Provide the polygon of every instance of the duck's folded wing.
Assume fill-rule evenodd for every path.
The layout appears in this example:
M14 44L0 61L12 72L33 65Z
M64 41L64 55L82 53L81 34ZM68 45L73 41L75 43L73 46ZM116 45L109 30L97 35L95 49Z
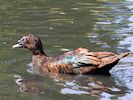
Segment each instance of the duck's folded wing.
M125 53L118 55L111 52L91 52L81 53L73 51L74 52L66 53L65 54L60 56L55 59L58 65L59 64L66 64L70 65L75 68L76 67L88 67L86 66L91 67L89 66L93 67L92 66L99 68L103 67L104 66L108 65L114 62L116 62L122 58L121 56L126 55Z
M82 67L86 66L84 67L91 66L98 66L100 63L99 59L97 57L90 55L87 54L89 53L84 54L73 52L68 52L70 53L66 53L63 55L59 56L55 58L54 62L56 62L56 64L61 65L61 64L65 65L63 64L70 65L75 68L76 67Z

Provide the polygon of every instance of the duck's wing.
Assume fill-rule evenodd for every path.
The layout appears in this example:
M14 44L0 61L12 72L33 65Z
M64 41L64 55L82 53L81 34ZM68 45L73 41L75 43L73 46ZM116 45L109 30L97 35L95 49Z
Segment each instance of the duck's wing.
M55 58L55 62L58 64L68 64L73 66L74 67L94 66L99 68L103 66L107 65L119 60L124 57L128 55L130 53L128 52L120 54L116 54L111 52L89 52L88 49L83 48L79 48L79 49L65 53L62 55Z
M82 67L91 65L94 66L98 66L100 63L99 58L98 58L94 55L93 54L88 52L88 49L82 48L80 48L74 51L67 52L62 55L55 57L54 60L55 63L60 65L63 64L67 64L72 66L73 67Z

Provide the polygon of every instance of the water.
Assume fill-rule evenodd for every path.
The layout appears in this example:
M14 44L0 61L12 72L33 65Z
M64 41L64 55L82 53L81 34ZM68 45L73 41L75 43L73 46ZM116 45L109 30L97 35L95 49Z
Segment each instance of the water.
M78 75L74 76L70 75L50 75L38 76L31 73L29 68L25 66L31 62L31 53L24 49L16 49L12 50L11 47L17 40L21 36L23 32L32 32L41 38L44 45L45 51L48 55L53 56L63 53L66 51L73 50L79 47L85 47L92 51L109 51L113 52L120 53L127 51L133 52L133 45L132 41L133 35L132 33L133 29L133 15L132 17L133 9L133 0L78 0L74 1L70 0L64 0L60 1L56 0L29 0L31 1L23 0L0 0L0 77L0 99L3 100L57 100L61 99L64 100L89 100L87 99L96 100L129 100L133 99L133 70L132 66L133 56L132 54L127 57L123 59L118 63L116 67L111 70L112 76L88 75Z

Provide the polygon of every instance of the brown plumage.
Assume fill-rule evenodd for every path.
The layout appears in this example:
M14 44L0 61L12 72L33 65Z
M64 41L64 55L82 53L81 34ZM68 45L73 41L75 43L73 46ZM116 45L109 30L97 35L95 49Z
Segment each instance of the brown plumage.
M31 33L27 32L26 32L20 40L19 39L17 44L12 46L12 48L18 48L23 47L28 49L32 52L33 56L32 60L33 70L34 71L39 74L40 73L48 72L57 73L64 73L77 74L84 73L82 74L91 73L108 74L109 74L109 70L117 64L120 59L128 55L130 53L128 52L120 54L116 54L111 52L90 52L88 49L84 48L79 48L74 51L70 51L58 56L54 57L50 57L48 56L44 53L42 43L40 39L36 36Z

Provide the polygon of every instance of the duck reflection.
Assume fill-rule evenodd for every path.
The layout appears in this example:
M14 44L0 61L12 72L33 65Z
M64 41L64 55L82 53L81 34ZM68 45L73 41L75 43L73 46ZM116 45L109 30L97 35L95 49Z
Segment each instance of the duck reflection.
M25 80L25 78L19 75L15 75L14 78L15 76L15 82L19 87L19 91L25 93L29 93L36 94L40 92L41 90L41 84L43 83L36 81L31 80L33 81L31 81Z
M59 74L56 77L56 81L58 78L58 83L55 84L61 85L65 86L61 89L61 93L66 94L88 94L92 96L99 97L100 97L102 93L105 93L112 97L115 94L121 94L125 91L119 89L116 87L114 87L115 85L113 81L114 80L112 80L107 76L106 78L106 76L90 75L89 76L85 75L73 76L74 77L68 76L67 77L66 79L66 76L67 75L63 76ZM60 79L65 79L65 80L64 82L64 80L60 80ZM71 77L71 78L67 78L69 77ZM68 79L70 80L66 80L67 79ZM61 83L59 82L62 81Z
M106 94L106 96L113 97L114 94L121 94L125 91L119 89L115 86L113 82L109 77L96 75L88 75L90 76L82 75L70 75L54 74L50 74L48 73L43 77L47 78L45 81L41 81L37 79L30 80L30 81L25 79L25 78L19 75L15 75L16 81L15 79L15 83L19 86L19 91L24 93L28 93L35 94L45 93L46 88L44 87L49 87L46 89L50 90L51 88L58 87L58 89L61 89L58 92L62 94L75 94L80 95L82 94L89 95L97 97L101 97L104 94ZM47 85L45 86L45 82ZM55 88L54 93L56 90ZM49 81L50 80L52 81Z

